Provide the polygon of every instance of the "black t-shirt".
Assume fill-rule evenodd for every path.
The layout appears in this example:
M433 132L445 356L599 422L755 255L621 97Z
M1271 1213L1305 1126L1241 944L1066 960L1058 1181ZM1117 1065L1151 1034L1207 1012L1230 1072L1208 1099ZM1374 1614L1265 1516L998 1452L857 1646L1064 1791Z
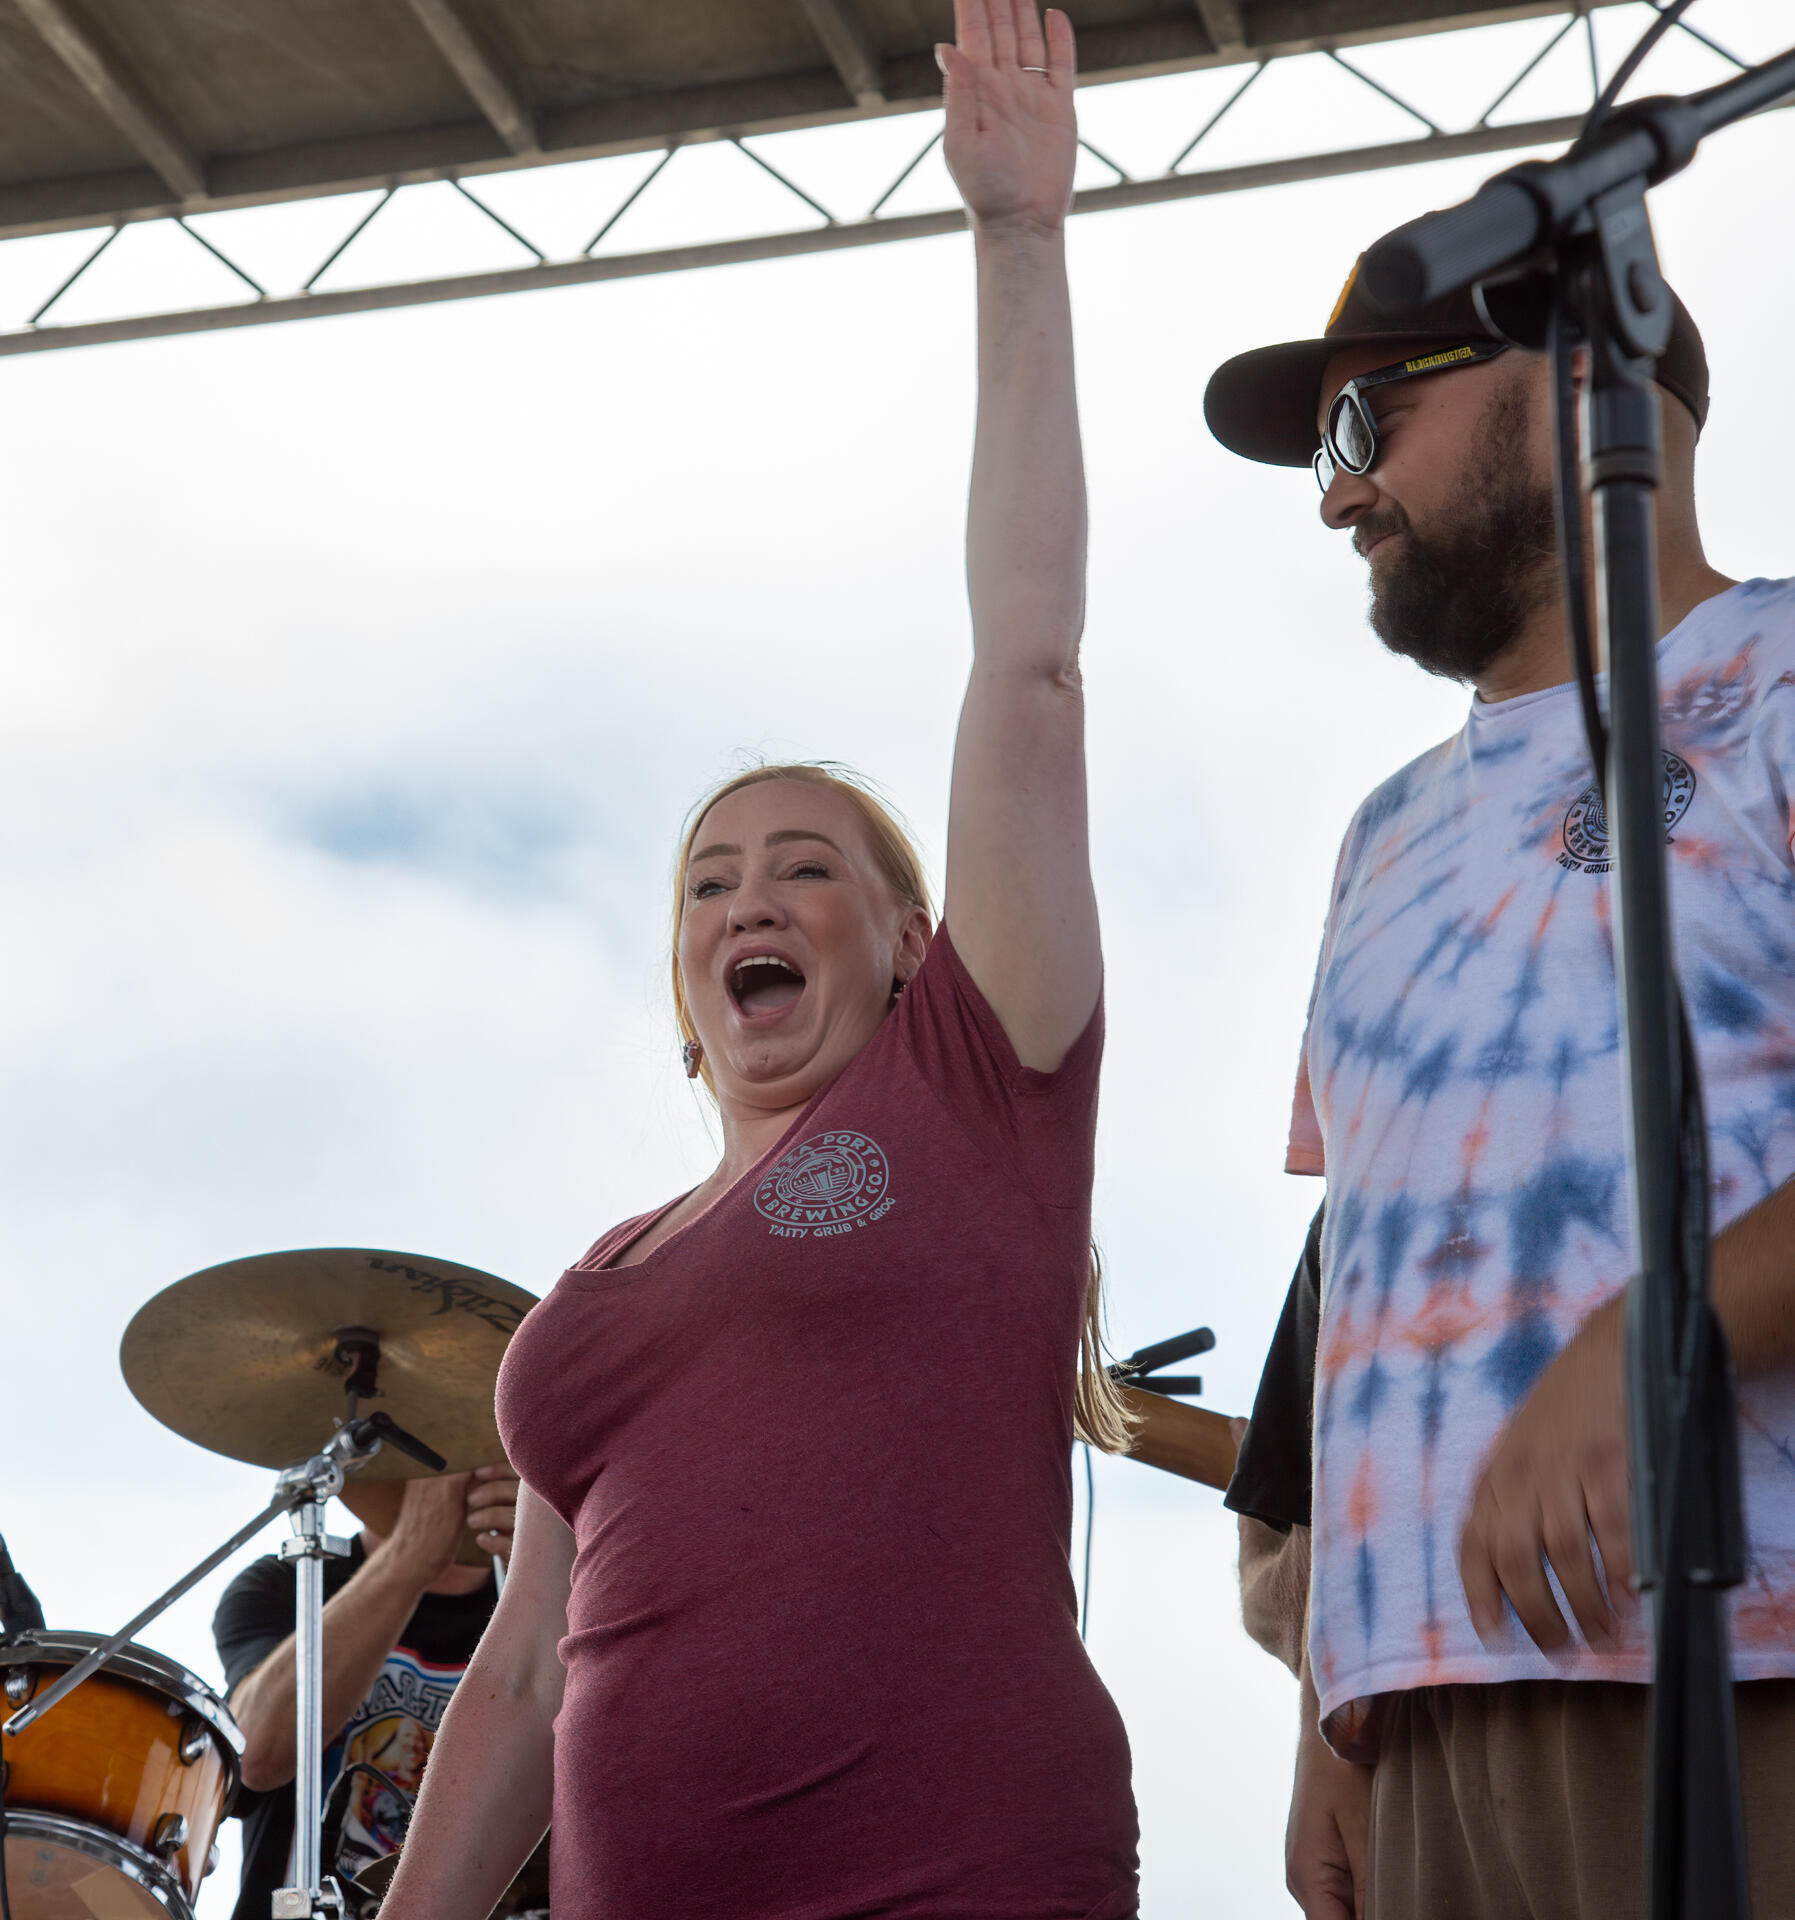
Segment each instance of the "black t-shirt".
M1312 1501L1312 1434L1320 1285L1320 1247L1325 1204L1315 1214L1270 1348L1225 1504L1286 1534L1293 1525L1310 1525Z
M443 1712L496 1604L496 1583L491 1579L468 1595L424 1594L366 1697L326 1752L322 1777L325 1795L348 1762L370 1761L414 1798ZM230 1694L294 1631L295 1576L294 1564L265 1555L231 1581L215 1613L212 1631ZM294 1792L288 1787L262 1794L242 1792L233 1812L244 1821L243 1873L233 1920L267 1920L273 1891L286 1884L294 1821ZM342 1869L349 1874L398 1848L407 1809L365 1775L352 1788L343 1827ZM348 1556L323 1563L326 1602L349 1582L366 1561L359 1537Z

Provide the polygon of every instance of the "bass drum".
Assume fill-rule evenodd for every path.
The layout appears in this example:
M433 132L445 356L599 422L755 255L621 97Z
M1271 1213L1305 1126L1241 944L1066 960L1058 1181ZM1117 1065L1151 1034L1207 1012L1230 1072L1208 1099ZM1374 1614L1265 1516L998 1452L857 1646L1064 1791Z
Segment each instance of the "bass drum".
M0 1762L4 1762L5 1875L13 1920L189 1920L217 1830L238 1789L242 1734L220 1698L195 1675L147 1648L128 1643L66 1699L19 1735L0 1742ZM101 1641L96 1634L39 1630L0 1644L0 1688L6 1714L25 1704Z

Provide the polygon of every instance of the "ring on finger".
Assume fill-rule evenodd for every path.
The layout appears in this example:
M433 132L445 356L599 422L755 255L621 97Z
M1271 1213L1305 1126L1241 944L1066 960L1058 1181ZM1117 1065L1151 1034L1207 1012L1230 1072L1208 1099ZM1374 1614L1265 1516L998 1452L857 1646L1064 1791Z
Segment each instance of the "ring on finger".
M1042 66L1030 66L1026 65L1021 67L1019 71L1046 75L1050 73L1050 69Z

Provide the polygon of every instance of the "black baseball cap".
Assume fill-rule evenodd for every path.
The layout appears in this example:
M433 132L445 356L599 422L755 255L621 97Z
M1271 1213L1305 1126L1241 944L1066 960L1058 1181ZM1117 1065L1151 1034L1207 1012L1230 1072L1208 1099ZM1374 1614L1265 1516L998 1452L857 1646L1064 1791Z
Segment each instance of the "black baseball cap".
M1204 396L1204 415L1212 433L1229 450L1260 463L1307 467L1315 454L1321 381L1328 362L1345 347L1363 343L1460 343L1472 339L1505 337L1489 322L1470 288L1394 313L1374 308L1359 284L1363 254L1353 268L1320 337L1254 349L1228 360L1211 377ZM1690 410L1700 432L1709 408L1709 375L1703 343L1691 315L1674 293L1671 339L1656 368L1655 381Z

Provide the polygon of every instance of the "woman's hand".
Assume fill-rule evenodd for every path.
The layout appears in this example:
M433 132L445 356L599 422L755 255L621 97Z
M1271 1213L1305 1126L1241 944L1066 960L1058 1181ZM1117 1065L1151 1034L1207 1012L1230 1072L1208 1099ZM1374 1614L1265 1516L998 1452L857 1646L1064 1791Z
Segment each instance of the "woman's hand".
M946 106L945 157L974 225L988 228L1007 224L1055 230L1062 225L1071 200L1077 145L1074 101L1075 53L1072 25L1064 13L1050 8L1044 29L1034 0L955 0L957 46L937 46Z

